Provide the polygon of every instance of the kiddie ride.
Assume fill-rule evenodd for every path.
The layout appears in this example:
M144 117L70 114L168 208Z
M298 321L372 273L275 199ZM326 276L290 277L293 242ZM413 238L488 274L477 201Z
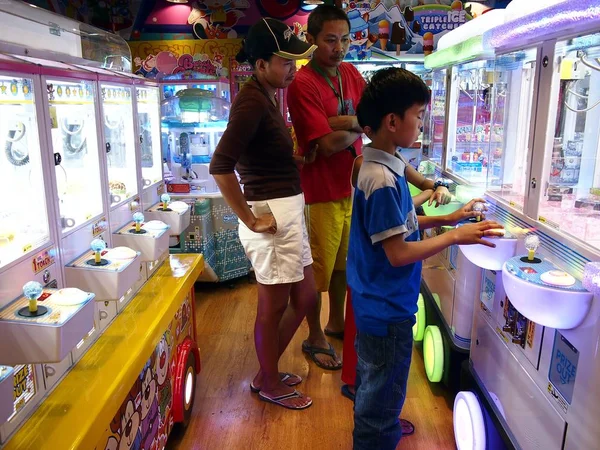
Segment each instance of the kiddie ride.
M145 448L163 448L173 424L189 420L200 362L194 327L194 282L203 270L202 255L167 256L171 217L168 210L152 219L141 212L155 204L163 191L159 141L158 88L119 70L129 70L131 57L126 43L118 37L17 1L6 1L0 5L0 23L6 31L0 44L0 114L4 119L0 131L6 153L0 160L0 191L19 193L19 201L9 201L0 214L0 365L0 440L4 448L116 448L127 441ZM162 209L176 208L163 198ZM101 50L110 43L110 54Z
M454 407L455 438L459 450L516 448L531 449L589 449L598 447L600 431L595 419L600 411L600 388L597 382L600 371L600 359L596 349L600 334L598 297L600 290L600 242L598 235L598 176L600 80L600 14L595 1L559 2L550 6L533 6L526 2L512 1L503 18L482 33L430 56L434 62L448 57L461 59L461 63L485 69L457 86L463 97L467 91L489 114L490 128L483 130L483 140L469 139L482 148L480 173L474 174L473 181L484 187L489 216L505 225L505 237L492 239L497 248L477 246L459 248L464 258L480 269L481 286L476 289L469 360L464 375L463 390L456 397ZM445 175L465 184L468 177L455 172L469 167L457 160L454 172L446 166ZM470 83L481 85L479 97L469 89ZM478 120L486 115L472 108Z

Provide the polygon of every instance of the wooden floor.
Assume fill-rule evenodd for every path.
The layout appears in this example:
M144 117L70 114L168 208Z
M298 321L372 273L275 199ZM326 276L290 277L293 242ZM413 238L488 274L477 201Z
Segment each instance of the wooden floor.
M258 369L253 340L253 329L256 307L256 286L243 279L229 286L202 284L197 285L196 300L196 319L203 371L199 376L191 422L185 431L177 430L171 435L167 449L187 450L191 449L214 450L226 449L309 450L352 449L353 420L352 403L340 394L340 372L325 371L308 362L301 350L301 344L308 331L304 322L281 360L280 370L292 371L305 378L299 389L313 398L313 405L305 411L292 411L260 401L256 395L250 393L249 384ZM420 350L415 348L409 381L408 394L402 416L415 423L416 433L402 440L398 449L455 449L452 424L452 401L442 387L430 385L426 379ZM332 340L337 352L341 352L341 341ZM325 299L322 316L323 324L327 314Z

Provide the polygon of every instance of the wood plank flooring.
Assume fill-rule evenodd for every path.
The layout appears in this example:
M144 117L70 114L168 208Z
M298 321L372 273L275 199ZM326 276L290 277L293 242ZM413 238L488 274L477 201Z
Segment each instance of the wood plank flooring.
M274 450L316 450L351 449L353 422L352 403L340 394L340 371L332 372L323 370L308 362L301 350L301 344L308 332L304 321L281 360L280 370L293 371L305 379L299 388L313 398L313 405L305 411L292 411L260 401L256 395L250 393L249 384L258 369L253 340L253 328L256 311L256 286L242 278L230 285L198 284L196 294L196 322L203 370L199 376L191 422L185 431L178 429L171 436L166 449L173 450L235 450L239 449ZM402 440L398 449L455 449L452 424L452 400L442 386L431 385L426 379L420 350L415 347L409 381L408 394L402 416L415 423L416 433ZM326 321L328 300L323 300L322 323ZM338 352L342 349L341 341L331 340Z

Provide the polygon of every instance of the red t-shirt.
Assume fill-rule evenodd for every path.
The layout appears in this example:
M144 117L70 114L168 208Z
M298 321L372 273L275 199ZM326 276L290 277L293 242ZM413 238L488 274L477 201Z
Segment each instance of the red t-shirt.
M332 89L325 79L308 64L300 69L294 81L288 89L287 103L299 146L299 154L302 155L311 142L333 132L328 123L328 118L343 114L339 109L339 101ZM334 201L351 196L351 174L354 158L349 151L343 150L328 157L318 154L314 162L303 167L301 173L301 182L307 204ZM356 68L351 63L343 63L339 66L347 115L354 115L366 83ZM357 154L361 154L362 136L353 144ZM331 77L331 83L338 90L338 77Z

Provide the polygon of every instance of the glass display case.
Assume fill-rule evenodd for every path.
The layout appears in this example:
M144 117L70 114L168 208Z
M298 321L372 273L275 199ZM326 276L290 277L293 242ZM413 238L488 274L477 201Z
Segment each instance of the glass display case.
M411 55L410 59L406 58L377 60L379 59L352 61L352 63L357 69L366 81L368 82L377 71L387 68L403 68L421 77L427 86L431 88L432 80L431 81L432 74L431 70L426 68L423 63L423 57L419 58L418 55ZM424 118L424 127L419 137L411 148L404 148L401 150L403 155L412 166L418 167L423 155L426 151L424 146L427 146L429 139L428 133L429 129L425 124L429 116L427 111ZM371 140L365 135L363 135L363 143L366 144Z
M56 174L60 217L62 230L66 232L103 212L100 163L97 142L97 134L95 106L95 84L90 81L81 80L73 81L46 79L52 141Z
M228 81L223 79L218 79L200 74L193 73L199 78L195 79L186 79L181 72L180 74L171 75L164 77L161 81L161 101L174 96L179 92L186 89L200 89L211 92L215 97L223 99L227 101L231 101L230 86Z
M429 160L441 168L444 145L444 133L446 117L446 104L447 82L446 69L441 69L430 72L429 80L431 91L431 98L429 107L427 108L423 123L422 154L425 160Z
M136 167L136 157L132 116L132 108L131 87L108 84L100 84L102 101L104 136L107 156L108 176L111 207L136 195L138 191Z
M539 220L600 250L600 166L598 165L600 153L600 45L600 33L557 42L554 60L554 75L551 96L555 100L556 114L556 122L549 124L548 134L554 134L554 139L547 146L544 171L544 189L539 207Z
M490 130L490 146L487 167L487 191L496 195L518 210L523 212L527 185L528 173L531 149L530 136L533 108L537 49L530 49L497 56L492 83L489 87L493 112Z
M494 78L493 62L487 61L477 61L463 64L452 67L450 99L451 111L448 118L448 143L445 166L447 172L456 176L471 184L485 186L486 182L494 182L493 175L487 180L490 142L500 139L491 131L491 100L490 89Z
M143 87L137 86L136 90L138 121L139 139L141 150L142 185L146 188L162 180L162 166L160 134L159 97L158 89L151 87Z
M214 181L207 171L211 158L222 135L226 128L229 115L230 103L223 99L215 97L212 92L198 89L186 89L179 92L173 97L161 101L161 124L163 144L163 156L170 164L171 172L175 178L181 178L186 180L201 192L216 192L217 188Z
M432 103L430 99L430 103L427 107L423 117L423 127L421 128L421 132L417 140L410 149L402 149L402 153L404 156L413 167L418 168L420 163L425 155L425 148L429 149L430 145L430 140L429 127L426 126L429 120ZM419 76L429 88L431 91L433 82L433 74L431 70L424 67L423 62L409 62L402 65L403 68Z
M0 269L28 253L37 249L49 241L50 237L45 197L46 189L42 172L42 164L33 83L33 79L0 75L0 139L4 153L0 157L0 190L6 198L0 213Z

